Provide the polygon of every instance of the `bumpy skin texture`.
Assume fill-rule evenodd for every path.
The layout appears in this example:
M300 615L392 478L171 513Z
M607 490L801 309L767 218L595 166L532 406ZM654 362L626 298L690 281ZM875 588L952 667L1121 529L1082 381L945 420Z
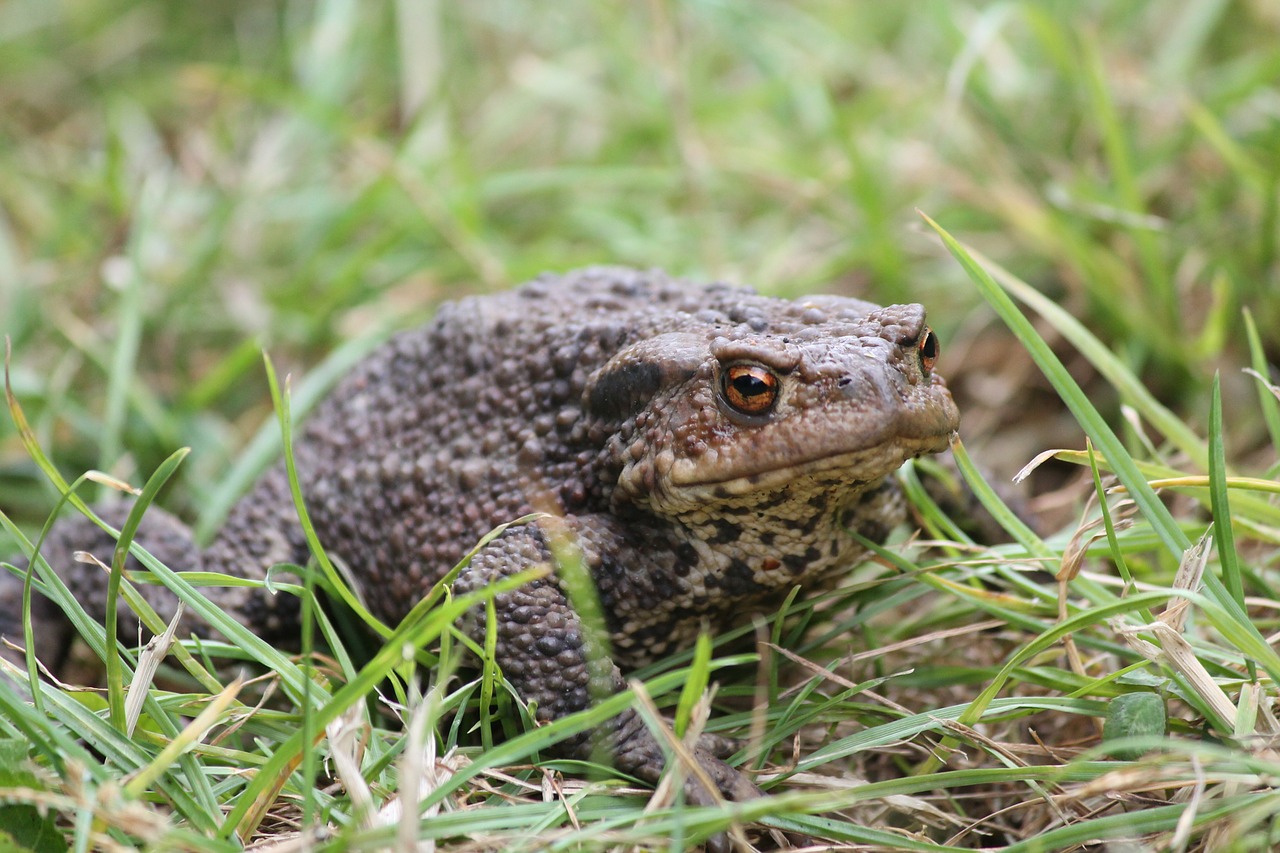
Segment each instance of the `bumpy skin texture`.
M884 306L823 295L787 302L723 284L699 285L652 272L600 268L538 279L508 294L469 298L443 306L430 326L398 335L359 366L312 416L294 445L303 491L323 545L347 564L375 614L394 623L492 527L531 512L551 513L556 520L513 527L477 553L455 583L460 594L539 564L554 564L548 541L574 540L596 584L613 657L600 659L556 578L534 582L496 599L498 656L504 674L546 720L588 707L591 697L623 688L622 672L688 646L704 626L717 630L774 606L795 584L829 584L864 554L846 528L879 541L901 520L904 506L890 475L905 459L943 449L959 421L948 390L930 371L936 348L919 305ZM152 512L139 540L171 567L261 577L273 562L305 562L308 557L291 505L283 469L277 467L238 504L214 543L201 554L174 520ZM620 769L654 781L663 769L662 753L637 716L629 712L564 748L573 755L606 743ZM103 574L71 560L73 550L90 550L109 560L111 542L93 528L74 522L58 528L44 553L85 603L102 600ZM246 589L208 589L209 595L243 621L282 642L297 630L295 600ZM704 749L696 755L723 794L738 800L755 792L753 784ZM60 613L37 606L39 655L53 661L68 638ZM0 632L20 640L19 592L9 575L0 579ZM174 606L165 589L141 586L163 614ZM690 782L690 795L705 801L707 792Z

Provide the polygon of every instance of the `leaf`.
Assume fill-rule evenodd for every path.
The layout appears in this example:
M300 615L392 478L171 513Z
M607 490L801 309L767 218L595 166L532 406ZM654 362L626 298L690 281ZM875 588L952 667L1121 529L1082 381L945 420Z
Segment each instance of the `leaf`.
M66 840L57 829L52 811L42 815L36 806L24 804L0 804L0 853L15 851L39 853L60 853L69 849ZM0 789L26 789L36 794L46 791L33 772L25 767L27 748L23 741L16 739L2 739L0 743Z
M1159 695L1147 692L1121 694L1110 702L1102 737L1103 743L1140 738L1156 738L1165 735L1167 716L1164 701ZM1147 750L1139 746L1122 746L1111 750L1118 759L1133 760L1142 756Z

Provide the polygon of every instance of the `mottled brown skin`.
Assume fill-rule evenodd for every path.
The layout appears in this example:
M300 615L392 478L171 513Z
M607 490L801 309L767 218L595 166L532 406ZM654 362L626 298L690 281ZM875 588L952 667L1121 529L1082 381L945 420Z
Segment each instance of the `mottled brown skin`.
M864 555L847 528L879 541L902 519L903 505L891 475L906 459L943 450L959 419L946 386L929 371L936 348L919 305L882 306L825 295L785 302L721 284L695 284L652 272L602 268L536 280L509 294L469 298L443 306L429 326L399 335L363 362L310 418L294 449L307 504L325 549L346 563L375 614L394 623L491 528L536 510L559 518L512 527L477 553L454 585L460 594L537 565L555 563L546 543L555 530L571 533L597 586L613 657L593 666L580 621L554 576L497 598L497 658L506 677L545 720L562 717L623 686L622 672L688 646L704 626L717 630L772 607L797 584L829 584ZM308 560L281 467L275 468L236 506L216 540L201 554L178 522L152 511L139 540L171 567L261 578L272 563ZM594 742L608 745L619 768L653 782L664 768L661 751L636 714L625 712L604 729L564 746L569 754L586 755ZM103 574L71 560L73 550L92 550L109 560L111 543L95 528L75 521L59 527L44 553L87 606L103 598ZM261 633L286 643L296 632L297 601L252 590L208 588L208 596ZM37 651L45 661L58 659L70 637L62 613L37 605ZM704 749L696 756L725 796L740 799L756 792L751 782ZM0 576L0 632L20 641L20 587ZM141 586L163 614L174 602L162 587ZM687 789L700 802L707 795L694 781ZM481 617L469 628L478 639L485 632Z

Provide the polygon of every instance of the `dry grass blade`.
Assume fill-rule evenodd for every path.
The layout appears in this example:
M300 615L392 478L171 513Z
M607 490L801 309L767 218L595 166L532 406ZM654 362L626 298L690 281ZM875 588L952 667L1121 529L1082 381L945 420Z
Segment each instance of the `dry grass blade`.
M173 644L184 613L184 606L180 601L174 615L163 633L153 636L145 645L139 655L137 666L130 684L125 706L126 735L132 736L143 710L144 703L157 671Z

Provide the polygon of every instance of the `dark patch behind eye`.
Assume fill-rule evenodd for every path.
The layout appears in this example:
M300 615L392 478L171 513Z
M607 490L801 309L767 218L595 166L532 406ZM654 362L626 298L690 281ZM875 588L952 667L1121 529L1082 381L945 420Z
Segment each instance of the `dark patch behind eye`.
M646 361L631 361L617 366L598 376L591 388L588 401L591 411L601 415L622 418L630 417L642 409L663 386L686 380L693 371L680 369L664 369L654 362Z

